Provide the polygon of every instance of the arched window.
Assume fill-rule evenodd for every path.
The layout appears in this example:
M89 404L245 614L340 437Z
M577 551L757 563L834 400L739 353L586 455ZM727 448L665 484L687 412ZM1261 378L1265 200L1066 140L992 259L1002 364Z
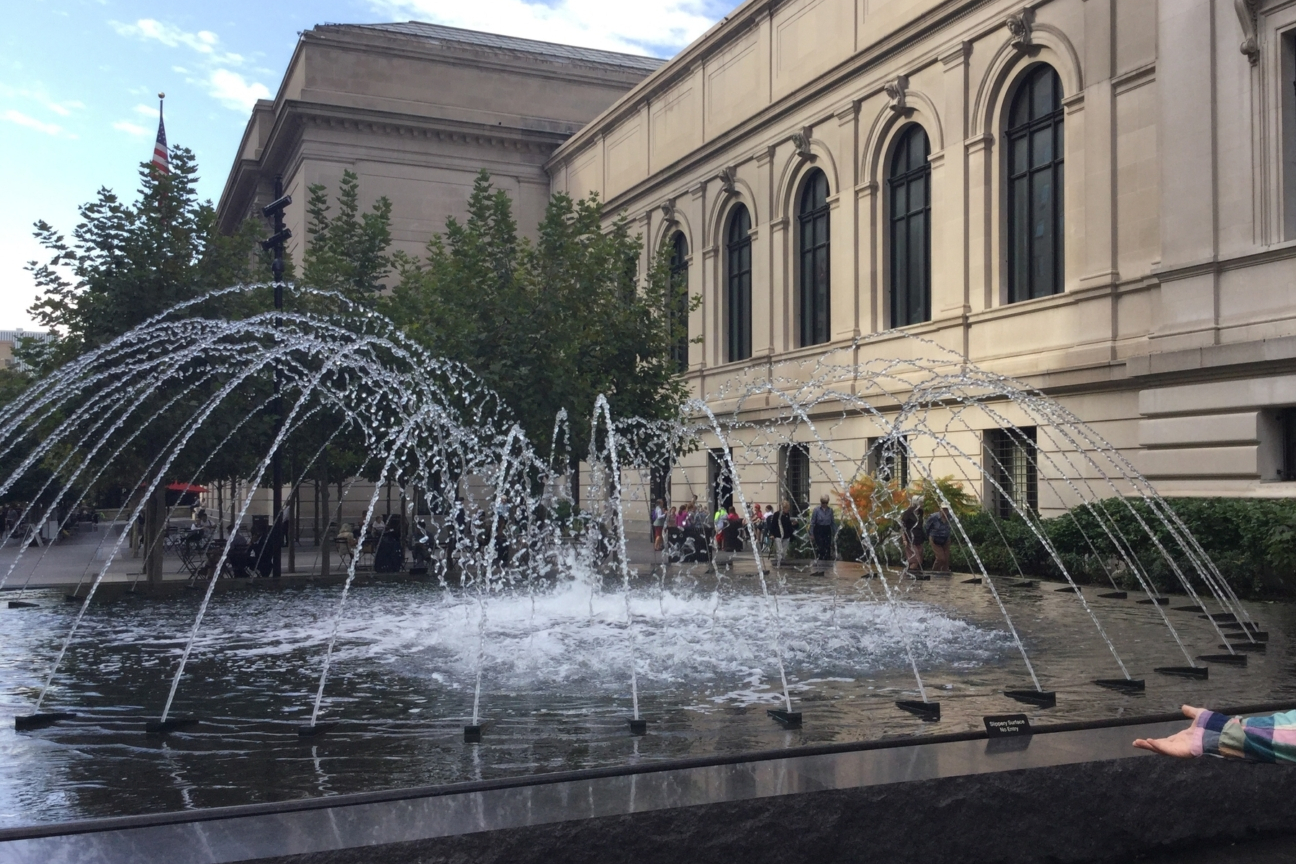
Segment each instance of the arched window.
M688 351L689 343L688 325L689 303L688 278L688 244L683 232L676 232L671 241L670 273L671 293L668 299L668 319L672 337L671 348L672 359L680 372L687 372L689 361Z
M825 174L816 169L807 178L801 196L799 213L800 233L800 342L802 346L824 343L830 340L829 277L829 230L828 183Z
M891 163L888 181L890 197L890 287L891 327L899 327L929 321L931 317L931 168L928 160L930 149L928 136L922 126L912 125L899 137Z
M732 362L750 358L752 351L752 290L751 281L752 263L750 230L751 222L747 208L739 204L729 218L727 233L727 269L725 310L727 326L727 361Z
M1039 65L1022 81L1012 103L1006 135L1008 195L1008 301L1015 302L1061 293L1064 286L1064 223L1063 202L1064 180L1064 118L1061 83L1056 71L1046 65Z

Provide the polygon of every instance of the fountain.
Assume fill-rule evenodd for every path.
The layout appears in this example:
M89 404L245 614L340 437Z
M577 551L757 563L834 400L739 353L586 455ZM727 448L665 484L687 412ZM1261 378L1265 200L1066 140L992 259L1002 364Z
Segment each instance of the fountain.
M181 305L57 371L0 411L0 456L18 464L0 483L0 497L42 468L48 477L20 520L39 524L72 512L109 469L132 465L137 493L113 516L75 582L76 605L46 602L39 573L64 551L22 543L0 563L0 588L17 588L3 663L17 730L110 749L143 730L159 755L116 755L104 764L161 778L207 806L261 796L260 778L240 779L230 760L259 755L289 769L269 799L507 777L568 767L600 769L706 754L922 734L935 723L960 733L988 719L1021 730L1051 716L1073 722L1176 705L1188 693L1262 702L1283 690L1276 678L1209 676L1211 664L1248 672L1248 657L1261 661L1269 638L1180 520L1119 450L1052 398L919 338L871 337L811 359L772 365L687 404L673 423L617 417L603 398L591 418L556 417L551 441L532 443L470 370L430 356L380 317L332 295L294 288L296 308L328 305L335 313L264 313L232 321L205 314L212 297ZM339 583L326 572L282 577L275 592L234 592L221 574L238 554L235 532L213 546L203 577L174 582L179 594L144 574L122 576L130 525L145 520L144 559L163 538L152 492L175 480L190 487L236 461L246 482L227 508L233 526L247 521L278 452L293 452L289 489L300 489L340 441L357 442L363 459L335 503L357 511L356 549L370 541L384 490L394 486L405 505L433 501L435 554L396 581L381 581L352 554ZM783 465L791 452L804 454L822 486L838 489L838 529L857 543L853 560L774 562L751 519L743 524L742 552L655 553L639 537L652 473L671 475L672 504L712 495L701 459L714 459L739 512L793 495ZM898 529L909 488L949 514L959 576L913 572ZM1096 591L1052 540L1041 512L1067 519L1110 588ZM174 806L171 793L68 805L54 819ZM587 483L573 495L567 423L591 422ZM1057 590L1041 589L1039 572L1014 557L1007 529L1030 532ZM1187 605L1167 607L1148 562L1173 575ZM986 561L984 535L1009 551L1007 561ZM993 501L994 515L968 508L965 492ZM261 420L278 397L283 419L269 430ZM1002 720L1008 702L1031 712ZM320 747L340 753L326 772ZM417 753L417 769L390 761Z

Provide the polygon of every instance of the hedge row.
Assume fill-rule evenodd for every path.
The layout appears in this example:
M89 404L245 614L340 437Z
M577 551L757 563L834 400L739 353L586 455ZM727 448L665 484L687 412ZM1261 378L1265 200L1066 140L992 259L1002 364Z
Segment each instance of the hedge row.
M1109 499L1058 517L1041 520L1038 527L1074 580L1081 584L1111 585L1113 581L1122 589L1142 590L1111 539L1126 545L1157 591L1182 592L1171 561L1192 578L1195 590L1203 587L1187 552L1181 547L1167 521L1155 515L1151 506L1141 499ZM1296 499L1267 499L1185 498L1166 501L1235 591L1243 597L1296 598ZM999 520L982 509L962 518L963 528L985 567L991 574L1063 579L1060 567L1040 536L1022 519ZM858 560L863 554L857 533L848 525L838 534L838 553L842 559ZM969 573L979 569L957 530L951 558L954 569ZM881 554L892 565L900 565L899 549L893 538L882 538Z

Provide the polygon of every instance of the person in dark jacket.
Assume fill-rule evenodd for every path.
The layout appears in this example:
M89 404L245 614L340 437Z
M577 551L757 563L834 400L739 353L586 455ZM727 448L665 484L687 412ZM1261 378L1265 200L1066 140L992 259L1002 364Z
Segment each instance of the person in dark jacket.
M783 500L780 510L772 519L770 525L770 534L774 540L775 558L775 566L779 568L787 557L790 541L794 535L795 527L792 515L790 502Z
M832 561L833 531L835 524L835 516L832 509L829 505L830 498L825 494L820 500L820 505L811 513L811 530L817 561Z
M934 571L938 573L948 573L950 569L950 543L952 536L952 527L948 509L942 505L924 521L924 530L932 545L935 555Z

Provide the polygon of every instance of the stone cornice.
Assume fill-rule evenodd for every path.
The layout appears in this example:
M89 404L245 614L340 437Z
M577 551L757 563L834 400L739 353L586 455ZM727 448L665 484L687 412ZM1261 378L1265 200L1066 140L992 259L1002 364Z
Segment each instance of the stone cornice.
M297 149L306 129L331 129L358 134L423 140L532 153L542 157L550 153L568 137L565 133L469 122L434 116L388 113L322 103L285 100L276 104L274 123L258 158L240 158L234 166L221 197L217 215L222 230L232 230L247 211L249 195L255 195L257 176L288 172L293 152ZM255 124L255 115L244 136L245 146Z

